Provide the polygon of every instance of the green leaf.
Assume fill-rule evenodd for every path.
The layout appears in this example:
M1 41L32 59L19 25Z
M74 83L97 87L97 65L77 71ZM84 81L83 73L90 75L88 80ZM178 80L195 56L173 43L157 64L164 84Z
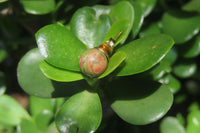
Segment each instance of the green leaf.
M24 119L25 120L22 120L20 124L18 129L21 130L18 132L23 133L43 133L40 131L39 130L36 125L33 121Z
M160 132L163 133L185 133L185 129L184 128L179 122L177 119L177 118L169 116L169 117L164 118L161 122L160 127Z
M193 58L199 55L200 53L200 36L198 35L186 43L176 47L178 49L179 55L181 55L185 58Z
M122 33L117 39L115 43L115 47L116 46L120 43L124 43L122 42L125 41L128 36L129 32L131 31L129 30L131 25L129 21L127 20L120 20L116 22L112 24L112 25L109 31L104 39L103 43L104 42L110 39L110 38L114 39L121 31L123 31Z
M115 45L117 45L119 43L119 39L121 43L124 43L130 32L132 28L134 19L134 9L130 2L126 1L121 1L112 8L109 14L109 15L111 18L113 24L112 24L111 28L108 33L104 39L104 41L109 40L107 39L113 38L121 31L123 31L123 33L117 40ZM124 26L118 21L127 21L124 25ZM119 28L116 29L116 28L119 24ZM116 32L117 29L117 34Z
M56 103L55 99L46 99L33 96L30 96L29 103L30 112L32 115L34 117L39 114L45 110L47 110L53 113L55 108L55 101Z
M105 71L99 78L101 78L105 77L114 71L126 58L126 53L122 52L123 51L119 51L117 52L109 59L109 63L107 69Z
M174 64L176 62L178 54L175 48L172 47L165 57L161 60L161 64L162 63L170 65Z
M0 0L0 4L1 3L8 1L9 0Z
M165 63L162 63L158 64L155 68L151 68L153 69L151 70L143 73L152 79L156 81L160 79L166 74L171 72L171 66Z
M164 14L161 21L162 25L162 28L163 32L172 36L175 42L176 43L178 44L183 43L189 40L195 35L198 33L200 26L199 21L200 23L200 16L192 14L190 14L182 12L175 11L173 12L169 12Z
M45 61L41 61L43 62L40 62L39 67L40 65L40 68L44 75L50 79L57 81L64 82L68 82L75 81L79 80L84 79L84 78L81 73L77 72L75 72L63 69L57 68L49 64Z
M120 69L117 75L118 76L123 76L130 75L143 72L149 69L159 62L160 62L170 49L173 45L173 43L174 43L172 38L166 35L162 34L157 34L159 35L153 35L146 37L133 41L118 49L118 50L123 51L127 54L127 58L126 58L124 66Z
M139 32L141 27L142 27L143 22L144 18L144 16L141 6L138 2L131 2L134 8L134 20L132 28L132 37L135 38Z
M127 122L136 125L143 125L148 124L154 122L159 119L164 115L165 115L170 108L173 102L173 96L168 87L166 86L153 81L143 81L135 80L129 77L124 78L124 77L110 83L106 89L104 91L108 99L111 104L112 109L117 113L117 115Z
M53 124L52 122L44 133L59 133L59 131L57 130L55 122L53 122Z
M54 115L51 111L47 110L44 110L41 112L37 115L36 115L35 119L34 119L39 130L44 131L45 131L50 123L54 116Z
M102 111L101 104L98 94L94 92L90 92L85 90L75 95L68 99L57 114L56 117L56 123L58 130L62 133L70 132L71 133L86 133L95 132L95 131L98 127L100 124L102 115Z
M174 94L178 92L180 89L181 85L180 81L170 74L168 75L167 75L161 79L160 78L159 82L167 85L172 93Z
M159 26L159 24L155 22L154 23L150 23L149 25L143 27L139 35L140 37L140 38L151 35L156 34L157 34L161 33Z
M22 119L30 119L30 117L27 111L13 98L9 96L5 95L1 95L0 98L0 123L12 125L18 125Z
M187 117L187 123L188 123L186 128L186 132L189 133L199 133L200 131L200 111L198 110L199 111L194 111L190 113L189 114Z
M198 0L192 0L190 1L183 6L182 8L183 10L192 12L195 11L200 13L200 1Z
M60 97L64 96L64 97L73 95L74 94L82 90L82 89L79 88L82 88L88 87L88 85L84 80L66 83L56 82L49 79L45 76L44 76L39 67L39 63L43 60L43 58L40 53L38 49L32 49L23 57L19 63L17 70L18 81L23 90L29 94L34 96L50 98L51 97Z
M108 15L110 11L112 8L112 6L105 5L107 6L103 5L94 5L92 8L95 10L96 14L96 18L99 18L99 16L104 14L107 15Z
M2 49L0 49L0 63L7 57L7 53L6 50Z
M100 45L103 41L103 40L111 26L111 22L109 16L104 14L105 15L96 14L95 10L89 7L83 7L76 11L76 13L74 14L70 23L71 27L71 31L76 35L79 40L80 40L90 48L92 48Z
M141 6L143 10L143 13L145 17L149 15L154 8L156 4L157 0L134 0L132 1L137 1Z
M178 61L174 66L173 69L173 73L177 76L181 78L188 78L195 74L195 73L197 70L197 63L196 65L195 61L191 60L182 60Z
M52 25L48 25L40 29L36 34L36 40L41 53L45 58L45 61L59 68L61 68L74 71L80 71L79 64L79 60L80 56L86 49L86 47L67 29L63 26L61 26L57 24L50 24Z
M5 77L4 73L0 71L0 95L3 95L5 93L6 89Z
M46 14L51 12L54 11L55 7L55 0L20 0L20 4L21 3L23 7L26 12L31 14L40 15Z

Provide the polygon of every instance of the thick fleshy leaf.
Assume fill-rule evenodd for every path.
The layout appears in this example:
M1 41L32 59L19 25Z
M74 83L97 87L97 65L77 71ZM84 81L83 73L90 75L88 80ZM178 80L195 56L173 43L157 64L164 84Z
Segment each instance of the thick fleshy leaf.
M43 62L40 62L39 67L40 65L40 68L44 75L50 79L57 81L64 82L69 82L79 80L84 79L84 78L82 74L78 72L75 72L63 69L57 68L49 64L45 61L41 61Z
M179 122L177 119L178 118L173 117L169 116L171 117L167 117L163 119L160 125L160 133L185 133L185 129L184 128Z
M144 16L148 16L151 12L156 4L157 0L134 0L132 1L137 1L141 6L142 7Z
M58 130L62 133L91 133L95 131L98 127L101 121L102 115L102 109L100 100L98 94L94 92L90 92L86 90L76 94L68 99L57 114L56 116L56 120L55 120Z
M22 119L30 119L30 117L27 111L13 98L9 96L5 95L1 95L0 98L0 123L12 125L18 125Z
M112 108L117 114L119 116L124 120L129 123L137 125L143 125L148 124L154 122L159 119L164 115L165 115L171 106L173 101L173 96L168 87L166 86L153 81L141 81L135 80L129 77L124 78L124 77L110 83L106 89L104 90L105 94L110 102Z
M51 111L47 110L43 110L43 111L36 115L36 117L34 119L37 126L39 130L44 131L45 131L50 123L54 116L54 115Z
M161 22L162 24L162 28L163 32L172 36L174 40L177 44L183 43L189 40L195 35L198 33L200 26L200 17L199 15L189 14L187 13L174 11L174 12L165 13L162 18Z
M37 127L35 123L31 120L27 120L25 119L23 120L22 120L20 124L18 130L19 128L19 133L42 133Z
M59 133L59 131L57 130L55 122L53 122L53 124L52 122L44 133Z
M43 60L43 58L40 53L38 49L33 49L27 53L21 60L19 63L17 71L18 71L18 81L23 90L29 94L34 96L50 98L51 97L63 97L70 96L80 91L86 87L88 87L87 83L84 80L66 83L56 82L49 79L45 76L44 76L39 67L39 63Z
M162 34L157 34L159 35L153 35L146 37L133 41L118 49L118 50L123 51L127 54L127 58L126 58L124 66L120 69L117 75L117 76L121 76L130 75L142 72L147 70L154 66L156 64L163 59L163 58L174 44L173 40L170 36Z
M92 7L95 11L96 13L96 18L99 18L100 15L104 14L108 15L110 11L112 8L112 6L105 5L107 6L103 5L96 5Z
M65 27L57 24L50 24L52 25L48 25L40 29L36 34L36 40L41 53L45 58L45 61L59 68L68 69L66 70L80 71L79 64L79 60L80 56L86 49L86 47Z
M116 22L112 24L112 25L109 31L104 39L103 43L104 42L110 39L110 38L114 39L121 31L122 33L117 39L115 43L115 47L116 46L120 43L123 43L128 36L130 30L129 29L131 24L130 23L128 20L120 20Z
M197 36L186 43L182 45L176 47L178 50L179 54L186 58L193 58L199 55L200 53L200 37L198 34Z
M79 39L80 40L90 48L92 48L100 45L103 41L103 40L111 26L111 22L109 16L104 14L105 15L102 15L96 14L95 10L89 7L85 7L83 8L79 8L81 9L77 10L75 14L74 14L70 23L71 27L71 30Z
M200 1L198 0L192 0L190 1L183 6L182 9L186 11L194 12L195 11L200 13Z
M139 35L140 37L140 38L151 35L156 34L157 34L161 33L158 23L152 23L146 26L144 26L144 29L143 27Z
M23 7L26 12L32 14L41 15L49 13L53 11L54 11L55 7L55 0L20 0L20 4L21 3Z
M126 27L126 25L122 27L123 26L119 26L122 28L118 30L118 33L123 30L123 36L120 36L119 39L121 38L121 43L123 43L125 41L129 34L132 28L134 20L134 9L131 3L127 1L122 1L118 3L111 9L111 10L109 14L109 15L111 18L113 24L112 25L110 30L109 31L109 32L104 39L104 41L105 41L111 38L115 38L113 37L118 34L112 30L117 31L112 27L116 27L116 26L115 22L116 23L120 24L119 23L118 21L122 21L126 20L128 23ZM115 45L116 45L120 42L118 40ZM112 33L114 34L110 34ZM115 34L113 33L116 33L116 34ZM126 15L127 14L129 15Z
M188 78L195 74L195 73L197 70L197 63L196 65L195 61L191 60L182 60L178 61L174 66L173 69L173 73L177 76L181 78Z
M142 27L143 22L144 18L143 9L142 11L141 5L137 2L131 2L132 6L133 4L134 10L134 20L132 28L132 37L135 38L139 32L141 27Z
M172 49L170 49L170 50L167 54L161 61L161 63L164 63L170 65L174 64L177 59L178 55L176 49L172 47Z
M165 74L170 73L172 69L171 70L171 66L165 63L160 63L159 65L154 68L152 68L152 70L145 72L143 72L147 74L147 76L156 81L162 78Z
M99 78L102 78L108 75L114 71L126 58L126 53L122 52L123 51L119 51L117 52L109 59L109 63L107 69L105 71Z
M46 99L33 96L30 96L29 102L29 106L30 112L33 117L41 113L42 112L44 111L42 110L47 110L53 113L55 108L55 101L56 103L55 99Z
M161 79L160 78L159 82L167 85L173 94L177 93L180 89L181 85L180 81L170 74L168 75L167 75Z
M187 117L187 124L188 122L186 129L186 133L199 133L200 131L200 111L198 110L199 111L194 111L190 113Z

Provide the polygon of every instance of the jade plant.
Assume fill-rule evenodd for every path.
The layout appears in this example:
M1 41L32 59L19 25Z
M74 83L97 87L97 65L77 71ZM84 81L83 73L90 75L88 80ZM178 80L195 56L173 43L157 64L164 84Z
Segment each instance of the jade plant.
M34 48L26 53L19 63L17 73L19 83L25 92L33 96L45 98L50 98L67 97L69 98L58 111L55 116L55 122L59 132L75 132L84 133L95 132L101 123L102 117L102 106L101 101L105 101L109 103L114 112L122 119L127 122L136 125L145 125L156 121L163 117L169 110L173 102L173 94L169 87L164 83L146 78L145 71L152 69L157 65L161 64L171 65L170 50L174 43L173 38L166 34L158 33L147 36L136 38L142 25L144 17L149 13L143 10L142 3L135 1L121 1L112 6L97 5L92 7L83 7L77 10L73 15L68 25L61 22L47 25L38 30L35 36L38 48ZM96 47L110 39L115 37L120 31L124 31L116 40L113 54L110 56L107 68L99 77L91 78L82 73L79 66L79 60L82 53L88 49ZM25 6L26 1L22 1Z

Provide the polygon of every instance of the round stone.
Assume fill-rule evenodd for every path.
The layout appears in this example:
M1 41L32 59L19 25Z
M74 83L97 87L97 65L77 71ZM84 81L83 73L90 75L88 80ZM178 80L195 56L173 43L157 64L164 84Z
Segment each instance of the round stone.
M92 78L95 77L96 77L103 73L107 67L108 61L108 60L104 52L96 48L91 48L93 49L89 49L84 52L81 56L79 62L80 67L82 72L86 75Z

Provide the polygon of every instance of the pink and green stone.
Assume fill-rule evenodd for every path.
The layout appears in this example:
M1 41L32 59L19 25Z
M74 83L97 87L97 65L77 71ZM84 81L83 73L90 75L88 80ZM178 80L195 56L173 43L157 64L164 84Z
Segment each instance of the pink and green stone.
M97 48L91 48L93 49L89 49L84 52L81 56L79 62L80 67L82 72L89 77L94 78L92 77L96 77L103 73L107 67L108 61L106 54L101 50L100 50Z

